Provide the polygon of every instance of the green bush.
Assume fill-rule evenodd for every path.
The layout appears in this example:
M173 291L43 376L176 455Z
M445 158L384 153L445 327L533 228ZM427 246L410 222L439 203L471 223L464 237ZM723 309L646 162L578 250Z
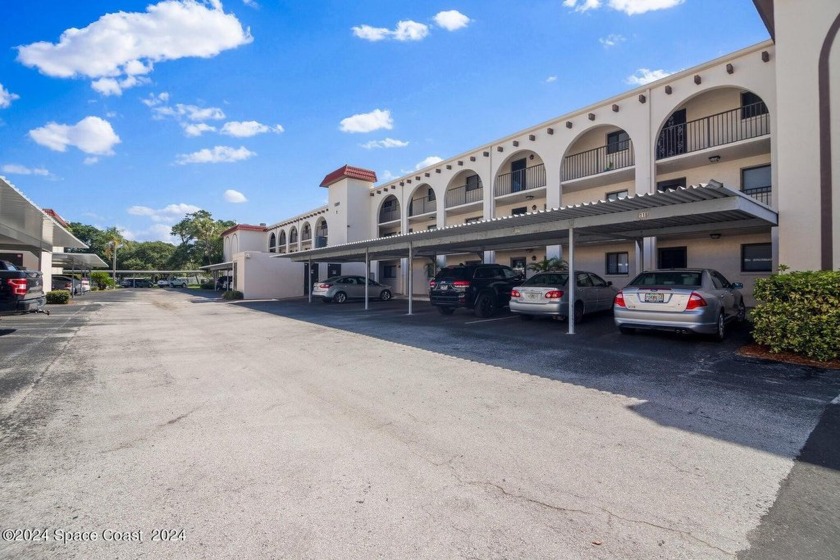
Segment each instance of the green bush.
M70 292L67 290L55 290L46 293L46 302L49 304L67 304L70 298Z
M210 281L202 281L200 285L201 290L202 289L206 289L213 290L215 289L215 284L212 280Z
M109 273L101 271L96 271L91 273L90 278L96 289L103 290L115 286L115 282Z
M223 299L228 300L240 300L244 298L243 292L236 290L228 290L223 293Z
M751 315L754 325L753 337L757 343L769 347L773 353L791 352L822 361L840 358L840 271L809 271L773 275L756 281L754 295L758 303Z

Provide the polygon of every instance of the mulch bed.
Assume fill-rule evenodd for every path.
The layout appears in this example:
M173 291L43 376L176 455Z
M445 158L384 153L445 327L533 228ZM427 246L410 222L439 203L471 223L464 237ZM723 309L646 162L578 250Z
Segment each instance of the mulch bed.
M840 370L840 360L819 361L795 354L786 352L776 353L772 353L768 347L763 346L756 344L749 344L739 348L738 353L739 355L773 361L833 370Z

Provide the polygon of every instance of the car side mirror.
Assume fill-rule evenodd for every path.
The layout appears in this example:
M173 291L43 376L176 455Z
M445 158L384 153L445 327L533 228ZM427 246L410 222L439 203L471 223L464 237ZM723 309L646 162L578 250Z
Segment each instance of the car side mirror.
M743 289L743 283L739 282L734 282L730 284L731 288L736 289Z

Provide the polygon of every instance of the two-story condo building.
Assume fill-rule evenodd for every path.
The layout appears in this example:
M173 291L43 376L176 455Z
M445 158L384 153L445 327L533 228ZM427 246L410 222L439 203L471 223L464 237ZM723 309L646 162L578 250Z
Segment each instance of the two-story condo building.
M248 298L301 296L311 280L339 273L364 273L364 258L331 260L325 248L362 247L386 237L423 239L422 233L435 229L441 252L403 253L381 251L370 263L370 274L399 293L425 293L430 265L484 260L523 269L548 256L572 256L567 243L547 232L545 239L532 235L524 242L460 250L452 240L474 232L489 231L487 221L505 226L504 217L515 216L523 224L572 219L591 205L594 212L629 211L640 205L632 220L642 220L660 192L669 206L695 201L693 185L719 185L755 206L744 215L693 219L677 210L670 225L661 217L654 228L615 226L575 239L574 266L597 272L621 288L640 269L708 266L744 283L749 305L754 279L773 273L781 263L797 270L837 268L840 264L840 54L840 5L834 0L811 0L806 11L794 0L754 0L772 39L474 148L408 175L377 185L375 172L347 165L327 175L319 186L328 190L328 205L269 225L237 225L224 233L225 262L210 269L232 271L235 286ZM311 253L310 265L292 260Z

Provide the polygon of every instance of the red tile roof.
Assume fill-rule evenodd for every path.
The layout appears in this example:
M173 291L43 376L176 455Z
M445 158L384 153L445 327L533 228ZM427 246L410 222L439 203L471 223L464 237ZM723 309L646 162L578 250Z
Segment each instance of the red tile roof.
M43 211L54 219L61 225L66 228L68 228L69 224L55 211L51 209L45 208Z
M245 224L238 224L231 227L221 233L221 236L224 236L230 233L237 231L251 231L266 232L268 228L266 226L262 226Z
M374 183L377 179L374 171L346 165L326 175L321 184L319 185L322 187L327 187L336 182L344 178L352 178L367 181Z

